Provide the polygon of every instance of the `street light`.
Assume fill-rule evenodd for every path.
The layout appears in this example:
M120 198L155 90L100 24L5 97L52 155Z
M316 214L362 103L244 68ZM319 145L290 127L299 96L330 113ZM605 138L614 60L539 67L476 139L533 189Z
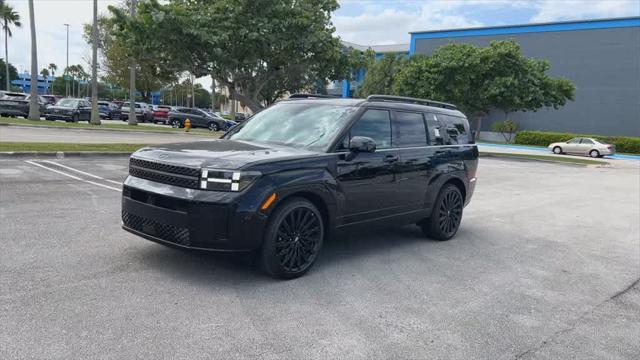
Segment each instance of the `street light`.
M66 65L63 76L65 81L66 87L66 96L69 97L69 84L67 80L67 73L69 65L69 24L63 24L66 28Z

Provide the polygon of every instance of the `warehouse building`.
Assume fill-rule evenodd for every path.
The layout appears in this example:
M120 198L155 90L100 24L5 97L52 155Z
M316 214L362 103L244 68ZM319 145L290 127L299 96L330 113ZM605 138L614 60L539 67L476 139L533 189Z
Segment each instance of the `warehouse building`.
M492 40L513 40L520 44L523 54L527 57L546 59L551 63L550 75L567 77L577 86L575 100L558 109L541 109L536 112L522 112L506 114L498 111L493 112L482 124L482 131L490 131L492 122L509 118L519 123L521 129L607 135L640 136L640 17L622 18L491 27L415 32L411 33L410 54L429 54L442 45L450 43L466 43L478 46L487 46Z

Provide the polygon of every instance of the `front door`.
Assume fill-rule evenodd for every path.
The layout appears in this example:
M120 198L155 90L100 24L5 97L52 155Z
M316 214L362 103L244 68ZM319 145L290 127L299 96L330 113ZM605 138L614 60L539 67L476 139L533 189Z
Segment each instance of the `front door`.
M339 189L343 192L345 199L345 210L342 220L343 224L357 223L396 214L402 206L401 201L397 196L395 184L395 167L399 158L398 152L391 149L391 133L390 114L388 110L368 109L353 126L343 143L342 147L346 150L350 138L357 136L364 136L372 138L376 142L377 150L372 153L358 153L350 159L346 152L339 156L336 169Z

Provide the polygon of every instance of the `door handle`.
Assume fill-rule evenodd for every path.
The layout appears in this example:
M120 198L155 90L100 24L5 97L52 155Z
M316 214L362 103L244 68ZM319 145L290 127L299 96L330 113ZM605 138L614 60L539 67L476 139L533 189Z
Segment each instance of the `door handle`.
M384 157L384 161L390 163L397 162L399 159L399 155L395 154L396 155L387 155Z

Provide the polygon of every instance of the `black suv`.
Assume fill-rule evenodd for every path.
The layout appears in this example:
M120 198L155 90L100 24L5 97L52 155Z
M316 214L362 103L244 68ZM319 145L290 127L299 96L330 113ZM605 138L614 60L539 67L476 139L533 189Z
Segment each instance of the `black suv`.
M294 95L288 100L281 101L234 128L218 140L174 144L143 148L130 157L129 175L123 186L122 217L124 230L162 244L184 248L223 251L259 251L260 264L270 275L281 278L296 278L310 269L327 237L333 230L360 225L384 224L389 225L418 224L428 237L445 241L455 235L460 224L464 206L469 202L475 187L478 151L472 140L467 119L454 105L419 99L376 95L363 99L329 99L313 95Z

